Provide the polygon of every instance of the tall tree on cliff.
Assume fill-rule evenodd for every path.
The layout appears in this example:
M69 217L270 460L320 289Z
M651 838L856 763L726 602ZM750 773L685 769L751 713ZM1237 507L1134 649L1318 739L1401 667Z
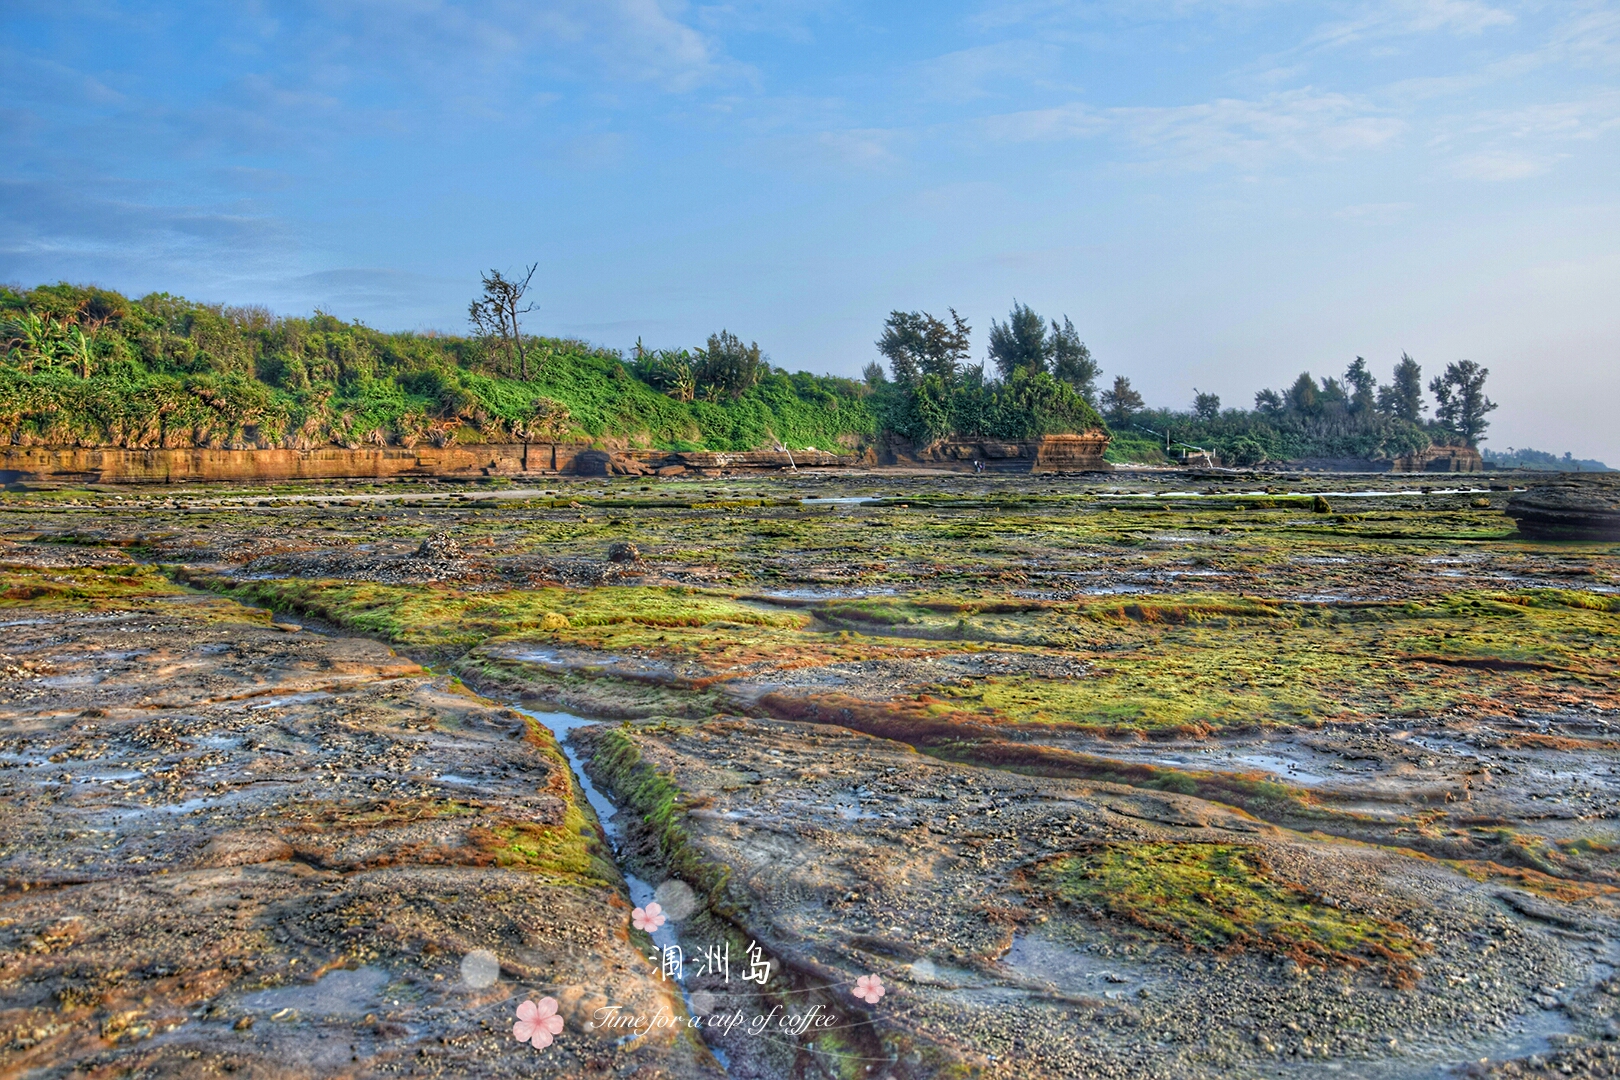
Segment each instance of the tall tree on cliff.
M1003 379L1010 378L1014 371L1021 370L1033 374L1047 371L1050 357L1050 345L1047 339L1045 321L1030 308L1015 301L1006 325L992 320L989 338L989 355Z
M946 387L954 387L959 383L970 352L971 327L951 308L949 323L928 313L892 311L885 323L883 333L876 344L879 351L890 363L895 382L908 387L927 376L936 376Z
M469 319L476 332L482 337L499 341L501 348L509 355L515 356L519 378L527 382L528 376L526 357L519 318L533 310L533 303L521 307L538 264L528 266L523 279L507 278L497 269L481 276L483 295L469 303Z
M1485 396L1483 389L1489 370L1469 360L1462 360L1448 365L1444 373L1430 381L1429 388L1436 398L1436 419L1446 430L1464 439L1469 446L1475 446L1489 425L1484 414L1496 409L1498 405Z
M1052 373L1059 381L1068 384L1090 404L1096 405L1096 392L1095 381L1101 373L1100 365L1094 360L1087 346L1080 340L1071 320L1065 315L1061 325L1054 319L1051 323L1051 331L1047 341Z
M1364 358L1357 356L1346 371L1345 381L1350 397L1350 411L1354 413L1364 413L1375 406L1377 386L1375 378L1368 367Z
M1394 367L1392 384L1378 389L1377 396L1377 407L1385 416L1420 424L1424 408L1422 392L1421 368L1415 360L1403 352L1401 360Z

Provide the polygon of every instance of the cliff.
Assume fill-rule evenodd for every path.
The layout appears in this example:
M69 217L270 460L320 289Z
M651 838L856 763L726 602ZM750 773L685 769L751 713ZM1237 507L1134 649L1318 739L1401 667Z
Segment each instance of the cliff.
M1111 438L1105 431L1094 430L1083 434L1049 435L1027 440L1006 440L950 438L919 447L898 439L888 442L878 456L878 463L891 466L940 467L958 471L974 471L974 462L982 462L985 469L1000 472L1040 473L1069 472L1110 472L1114 467L1103 458Z

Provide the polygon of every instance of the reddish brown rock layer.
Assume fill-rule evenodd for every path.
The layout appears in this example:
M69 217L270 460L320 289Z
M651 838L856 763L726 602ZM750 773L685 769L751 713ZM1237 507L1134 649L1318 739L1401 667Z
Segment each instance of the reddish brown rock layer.
M583 444L478 444L443 447L328 447L304 451L285 449L153 449L12 447L0 449L0 482L167 483L377 478L436 476L465 477L568 473L587 475L676 475L687 470L766 469L855 465L856 458L812 450L736 452L599 451Z
M1108 472L1114 467L1103 458L1111 438L1105 431L1096 430L1078 435L1050 435L1030 440L946 439L921 447L900 441L891 442L880 459L884 465L943 467L958 471L972 471L976 462L982 462L985 469L1001 472Z

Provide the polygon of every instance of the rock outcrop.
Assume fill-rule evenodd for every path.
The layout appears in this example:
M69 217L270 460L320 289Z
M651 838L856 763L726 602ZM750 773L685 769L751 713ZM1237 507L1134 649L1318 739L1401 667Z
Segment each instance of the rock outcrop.
M1505 511L1516 520L1520 533L1534 539L1620 541L1620 473L1565 473L1533 486L1509 500Z
M0 447L0 483L172 483L424 477L524 476L529 474L624 475L679 475L688 471L761 470L801 467L847 467L862 463L857 457L816 450L757 451L736 453L598 449L584 444L534 443L400 447L322 448L304 451L281 449L151 449L55 447Z
M1035 439L1011 440L950 438L921 447L897 440L888 445L880 460L885 465L946 468L956 471L974 471L976 461L987 471L1029 473L1074 472L1109 472L1114 467L1103 458L1111 437L1106 432L1098 430L1076 435L1050 435Z
M1478 450L1470 446L1432 446L1421 451L1394 459L1390 464L1389 471L1400 473L1427 472L1479 472L1484 470L1484 462Z

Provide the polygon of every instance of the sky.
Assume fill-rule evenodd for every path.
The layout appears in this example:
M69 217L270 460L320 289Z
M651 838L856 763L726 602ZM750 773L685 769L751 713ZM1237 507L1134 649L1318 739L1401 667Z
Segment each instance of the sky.
M973 324L976 354L1015 300L1074 323L1109 379L1126 374L1153 406L1188 407L1196 387L1237 406L1305 371L1338 375L1359 354L1384 380L1404 350L1431 374L1464 357L1490 368L1491 448L1528 447L1620 460L1620 0L1094 0L936 0L926 3L838 0L550 0L168 3L8 0L0 11L0 280L27 285L65 280L306 314L316 308L385 329L462 331L481 270L538 264L528 331L611 345L695 346L722 326L760 344L779 367L854 375L869 361L889 310L958 310Z

